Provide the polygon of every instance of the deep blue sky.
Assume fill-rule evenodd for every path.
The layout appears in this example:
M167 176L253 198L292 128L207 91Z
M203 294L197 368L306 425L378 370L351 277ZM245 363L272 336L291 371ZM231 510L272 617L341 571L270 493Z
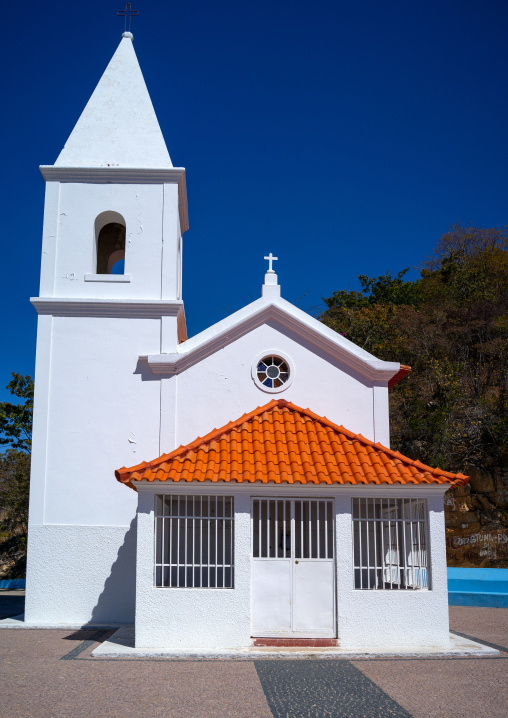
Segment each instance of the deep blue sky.
M143 0L133 4L141 13L132 21L135 47L174 166L186 166L191 230L184 237L184 296L189 333L194 334L259 296L268 251L280 258L276 266L284 297L316 315L322 298L341 288L357 287L357 274L375 275L419 264L430 253L441 235L454 223L500 226L508 224L507 136L508 4L505 0L393 0L259 1L255 3ZM3 295L0 399L11 372L33 373L37 316L27 299L38 292L44 185L37 165L53 164L120 40L124 22L115 13L125 3L118 0L90 0L83 2L7 3L2 10L2 219Z

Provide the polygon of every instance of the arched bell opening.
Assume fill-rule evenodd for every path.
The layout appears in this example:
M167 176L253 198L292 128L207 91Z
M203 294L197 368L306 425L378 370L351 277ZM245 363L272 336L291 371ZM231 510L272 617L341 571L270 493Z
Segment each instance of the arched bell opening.
M115 212L109 211L103 213L96 218L95 225L96 247L96 274L124 274L125 270L126 225L122 216Z

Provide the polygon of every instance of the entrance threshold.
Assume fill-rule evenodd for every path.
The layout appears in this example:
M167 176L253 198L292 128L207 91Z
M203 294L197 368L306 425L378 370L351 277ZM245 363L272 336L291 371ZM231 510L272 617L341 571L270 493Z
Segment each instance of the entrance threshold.
M338 640L334 638L294 638L268 637L264 638L259 637L252 639L254 640L253 647L290 647L295 648L300 647L304 648L315 647L334 647L338 646Z

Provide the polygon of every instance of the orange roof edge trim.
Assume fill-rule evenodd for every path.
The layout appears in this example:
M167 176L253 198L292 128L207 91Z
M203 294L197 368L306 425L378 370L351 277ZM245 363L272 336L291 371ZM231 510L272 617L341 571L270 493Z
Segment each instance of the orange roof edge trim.
M401 364L398 372L389 380L388 385L388 389L390 390L403 379L411 372L411 367Z
M277 399L259 407L191 442L153 460L115 471L116 479L134 489L134 482L143 481L220 481L276 483L381 484L449 483L453 486L467 484L469 477L430 467L352 432L307 409L303 409L284 399ZM233 433L240 426L248 429L247 438L238 439ZM264 425L262 430L256 426L244 427L258 417ZM223 437L220 450L209 444ZM273 437L267 441L266 432ZM295 414L303 421L295 420Z

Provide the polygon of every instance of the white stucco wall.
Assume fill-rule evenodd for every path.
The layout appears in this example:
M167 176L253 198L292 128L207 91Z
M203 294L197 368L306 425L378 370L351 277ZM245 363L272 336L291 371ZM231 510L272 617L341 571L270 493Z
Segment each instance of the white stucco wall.
M106 317L61 317L39 316L28 553L26 621L42 623L69 623L97 621L132 622L134 613L135 530L129 528L135 516L136 495L115 481L114 469L141 461L142 456L159 454L160 383L138 365L136 347L138 341L160 347L161 319ZM132 538L124 544L127 531Z
M60 301L47 309L34 300L39 312L38 325L27 579L27 620L42 623L132 621L134 613L134 587L135 543L129 542L136 508L136 496L115 481L114 470L160 454L160 382L139 359L140 348L152 351L173 350L177 343L177 308L169 306L181 293L179 184L184 170L177 170L158 182L139 169L136 182L122 175L117 182L94 171L81 171L82 180L63 170L63 181L47 180L44 220L40 291L43 302ZM96 219L102 212L120 213L126 224L126 274L130 281L119 282L107 275L91 282L96 266ZM137 308L128 302L143 301ZM161 300L170 304L161 310Z
M305 343L297 336L274 322L258 327L169 380L177 383L178 400L175 421L176 430L175 445L185 444L239 417L243 414L278 398L286 399L303 408L310 408L313 412L366 437L374 440L374 419L373 415L374 395L373 385L337 361ZM251 375L252 364L261 353L268 355L279 353L288 356L293 366L293 379L290 387L276 394L263 391L254 381ZM163 434L163 441L172 446L172 437ZM163 412L167 406L163 399Z
M181 219L185 197L182 169L158 182L139 169L136 181L104 179L96 170L44 169L47 177L40 292L43 302L54 302L49 309L37 304L39 315L32 467L27 611L42 621L46 612L48 622L95 620L96 608L109 572L114 575L115 558L135 514L136 495L114 480L114 469L153 459L276 398L285 398L377 441L388 435L387 389L367 380L275 319L253 328L176 376L153 374L143 357L177 350L177 313L156 308L163 302L178 302L181 295ZM89 280L95 271L95 220L103 211L121 214L126 224L126 283L106 276L99 281ZM262 391L251 378L252 362L263 352L288 355L293 373L291 387L276 395ZM79 581L71 568L75 553L74 539L59 538L59 551L49 552L46 536L80 536L82 557ZM224 600L226 615L248 615L249 608L236 591ZM116 529L105 541L109 547L95 566L97 535ZM67 570L66 601L54 602L54 580L60 585ZM123 589L117 580L108 583L110 594ZM100 620L112 619L112 601ZM128 302L146 302L139 311Z
M181 235L187 224L184 169L173 168L129 35L123 39L54 166L40 168L47 181L43 231L40 294L34 301L39 313L37 344L28 552L26 619L43 623L64 623L133 620L135 548L133 524L137 497L114 480L114 469L160 454L160 382L139 360L140 350L174 351L178 342L177 321L181 292ZM96 275L96 217L109 212L126 224L125 272L124 276Z
M108 597L130 590L115 578L115 558L123 544L123 536L135 514L136 494L114 480L113 469L150 460L231 421L274 398L284 398L372 439L380 438L374 431L374 417L378 406L377 428L388 422L388 412L378 410L386 398L387 388L365 379L274 320L258 326L176 376L156 376L140 357L163 350L166 318L130 317L126 316L41 316L39 320L32 495L31 500L27 615L49 622L122 620L127 612L119 610L115 619L113 598L100 602L104 584L109 587ZM143 539L138 548L138 646L158 640L157 647L173 640L175 646L247 645L250 634L250 500L239 488L236 504L236 588L232 591L180 591L170 599L164 589L152 589L152 559L145 554L152 551L153 518L144 507L139 516L139 532ZM293 374L290 386L276 395L262 391L252 378L252 364L260 354L280 353L290 359ZM75 551L73 538L62 538L58 552L50 553L45 537L53 531L55 536L72 537L74 530L83 540L79 581L72 569ZM119 537L106 539L109 546L96 567L97 536L117 526ZM54 603L54 576L59 586L68 572L65 602ZM224 625L209 624L209 613L224 615ZM230 486L212 489L221 493L232 491ZM90 538L83 527L91 528ZM381 392L381 405L375 398Z
M40 332L50 331L50 350L49 375L41 378L41 384L49 383L49 396L46 407L48 432L38 437L45 416L38 396L35 435L45 442L46 455L33 465L33 483L44 482L43 506L34 504L31 519L35 523L82 525L128 525L135 514L135 498L114 480L114 470L120 466L138 463L145 457L159 454L160 385L138 365L135 348L139 342L159 347L161 320L133 318L53 317L49 324L44 316Z
M30 526L25 614L25 622L29 624L69 625L95 623L134 623L136 530L133 519L130 526L64 526L58 525Z
M250 633L250 495L239 493L226 486L200 489L201 494L235 495L235 514L234 545L235 567L234 589L215 589L155 588L153 584L154 490L139 491L139 504L137 520L138 534L137 552L135 641L137 647L153 647L194 648L235 647L248 645Z
M250 613L251 589L251 500L254 496L305 497L333 497L336 502L336 519L337 623L339 644L346 648L429 646L447 647L449 643L445 545L442 490L432 488L428 491L412 487L393 487L393 491L347 487L332 489L328 486L266 487L248 487L228 484L174 487L142 485L139 490L136 592L136 646L147 648L201 649L244 647L252 645ZM235 578L234 589L153 588L154 534L154 494L163 492L199 494L233 495L235 499ZM351 500L354 495L360 496L424 497L428 499L431 572L431 590L357 590L353 589Z
M181 235L178 207L178 183L156 183L151 184L83 182L47 182L43 240L43 260L41 270L40 296L123 299L177 299L181 268L178 253L178 246ZM104 212L116 212L124 218L126 229L125 271L130 281L113 281L105 274L100 281L87 281L96 271L96 254L95 219Z
M396 486L382 489L368 488L338 493L336 505L337 512L336 535L337 557L337 618L339 645L350 648L380 646L386 647L415 646L434 646L447 647L449 643L449 630L443 495L447 487L405 487L399 490ZM427 498L429 517L429 541L431 590L358 590L353 587L351 496L377 497L390 495L398 497Z

